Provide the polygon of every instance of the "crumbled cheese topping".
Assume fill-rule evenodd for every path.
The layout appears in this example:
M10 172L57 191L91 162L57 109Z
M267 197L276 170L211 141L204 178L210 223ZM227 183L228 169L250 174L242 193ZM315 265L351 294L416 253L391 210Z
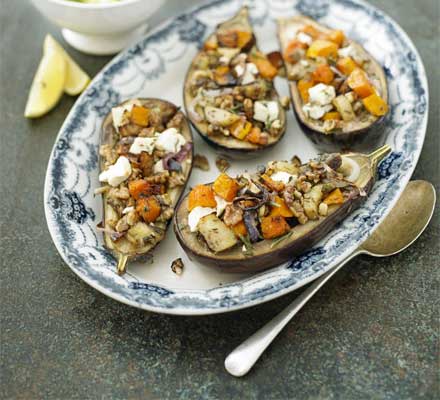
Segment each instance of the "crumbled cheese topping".
M129 150L130 153L138 155L142 152L146 152L151 155L153 153L155 145L156 139L155 137L136 137Z
M269 122L269 123L277 119L279 115L279 109L277 101L255 101L254 104L254 114L253 118L258 121L265 123Z
M279 182L283 182L284 184L288 184L291 179L295 179L296 181L297 176L295 175L290 174L284 171L276 171L269 177L273 180Z
M246 85L254 82L256 78L256 75L258 75L258 69L254 63L246 63L246 65L241 84Z
M124 156L120 156L115 164L111 165L108 169L102 172L99 176L99 181L104 182L108 182L111 186L115 187L124 181L130 176L132 171L130 163L128 159Z
M305 32L299 32L297 35L297 39L302 43L309 45L313 42L313 38L309 35L304 33Z
M335 88L333 86L322 84L324 83L320 83L308 89L310 103L314 103L320 105L326 105L331 103L336 96Z
M124 215L135 210L134 206L128 206L130 207L126 207L122 210L122 214Z
M159 149L174 153L179 151L186 142L185 138L178 132L176 128L168 128L157 136L156 143L156 147Z
M304 113L309 117L313 119L319 119L324 116L325 113L329 111L333 108L331 104L322 106L317 104L306 103L302 108Z
M227 205L231 203L225 200L221 197L217 195L215 195L215 199L217 204L216 211L216 215L219 216L223 213Z

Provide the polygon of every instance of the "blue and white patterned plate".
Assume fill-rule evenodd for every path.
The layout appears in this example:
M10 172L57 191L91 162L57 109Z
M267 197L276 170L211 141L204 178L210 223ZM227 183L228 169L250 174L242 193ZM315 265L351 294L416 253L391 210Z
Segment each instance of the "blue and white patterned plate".
M161 97L181 105L183 80L186 70L202 41L218 23L232 16L240 8L242 1L212 1L167 21L129 49L118 56L104 68L78 100L60 130L49 161L45 185L45 211L50 232L57 248L64 260L79 277L103 293L124 303L151 311L188 315L219 313L256 305L287 293L316 278L345 258L363 242L393 206L410 178L418 159L423 144L427 121L428 91L424 69L414 45L398 25L382 12L359 0L265 0L249 2L251 16L262 51L277 50L275 18L299 13L307 14L325 24L344 30L348 36L362 43L386 69L390 98L390 112L386 128L387 140L394 152L380 167L379 177L372 194L364 206L349 217L330 235L308 252L279 267L254 275L223 274L219 271L191 262L178 245L172 229L168 230L167 238L156 248L153 261L130 264L128 273L120 278L115 272L115 260L103 249L101 236L95 226L101 219L101 199L93 197L93 190L98 184L98 142L102 120L113 105L131 97ZM231 173L253 168L272 159L288 159L296 153L303 159L316 155L316 150L300 130L290 111L287 131L281 143L257 160L234 163ZM217 173L212 152L195 134L195 152L207 155L212 168L207 173L194 169L189 185L212 180ZM178 277L170 269L171 261L181 256L185 264L184 274ZM276 82L280 94L287 94L287 82L280 80Z

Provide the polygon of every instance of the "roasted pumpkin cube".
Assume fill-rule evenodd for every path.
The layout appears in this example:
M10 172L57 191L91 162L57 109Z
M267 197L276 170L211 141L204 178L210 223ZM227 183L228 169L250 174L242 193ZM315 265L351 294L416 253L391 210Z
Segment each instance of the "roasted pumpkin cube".
M328 196L327 195L323 201L326 205L340 204L344 203L344 198L342 193L340 189L338 188L336 189L334 189Z
M325 38L335 43L339 46L340 48L343 43L345 39L345 35L344 35L343 31L339 30L333 30L328 34L327 34Z
M240 221L240 222L236 224L231 227L237 237L243 236L244 237L248 234L247 229L245 224L244 221Z
M259 145L266 145L268 142L268 134L260 131L262 130L258 127L253 127L250 132L246 137L245 140L251 143Z
M247 47L253 39L253 35L252 32L246 31L238 31L236 32L237 36L237 47L239 47L241 49Z
M214 193L213 189L209 186L205 185L196 185L191 191L189 195L188 202L188 206L189 212L196 207L200 206L201 207L210 207L215 208L217 204L215 200Z
M283 57L285 61L294 64L301 58L301 55L305 53L305 49L307 49L307 44L300 42L299 40L293 39L293 40L289 42L285 49L283 53Z
M334 77L334 72L333 72L328 64L321 64L313 71L311 76L312 76L313 81L316 82L323 83L328 85L329 84L333 81Z
M262 218L261 223L261 228L264 239L271 239L276 238L283 235L289 231L290 227L282 215L274 216L270 215Z
M358 68L358 66L354 60L350 57L344 57L337 60L336 66L341 73L347 76L351 74L352 71L356 68Z
M338 45L331 41L323 39L317 39L311 44L307 51L306 55L311 58L324 57L330 57L336 60L337 56Z
M350 88L361 98L365 98L375 93L374 88L370 82L367 75L365 71L360 68L355 68L350 74L347 79L347 83Z
M315 28L315 27L311 25L307 25L300 29L300 32L302 32L310 36L314 39L317 39L321 37L322 36L322 32Z
M145 198L143 197L137 200L136 205L136 210L138 214L142 217L144 221L148 223L153 222L158 218L161 213L161 206L158 200L154 196L150 196Z
M323 117L323 120L341 120L341 116L339 112L335 111L331 112L327 112Z
M388 106L386 102L376 93L364 98L362 101L366 109L372 114L376 116L381 116L385 115L388 111Z
M315 85L315 81L302 79L298 81L297 86L299 92L302 99L303 103L308 103L309 101L309 94L308 90Z
M244 140L249 133L250 133L252 126L252 125L249 121L240 120L231 125L230 130L231 134L235 137L240 140Z
M250 53L249 58L250 62L254 63L258 69L259 73L263 78L272 80L278 73L278 69L274 67L268 59L263 53L259 52L255 52L251 54Z
M279 206L272 206L272 208L270 214L271 216L275 216L279 215L286 218L289 218L294 216L293 212L290 209L286 204L284 200L278 196L276 196L274 200L274 202Z
M148 197L154 195L163 194L165 190L164 185L159 183L152 183L148 182L143 179L136 179L128 183L128 187L130 195L136 200L142 197Z
M130 115L131 122L135 124L143 127L147 127L149 122L149 111L146 107L134 105L131 111L131 117Z
M216 35L212 35L204 44L204 50L208 51L211 50L216 50L218 47L218 43Z
M230 202L234 199L239 189L239 186L236 180L230 177L225 173L223 173L218 176L213 185L213 189L216 194L221 197L225 200Z

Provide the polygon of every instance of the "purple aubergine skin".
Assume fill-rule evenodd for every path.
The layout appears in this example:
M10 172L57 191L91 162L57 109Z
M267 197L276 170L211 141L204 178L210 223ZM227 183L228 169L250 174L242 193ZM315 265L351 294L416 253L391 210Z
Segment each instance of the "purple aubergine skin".
M113 142L115 131L113 127L113 120L111 112L104 119L101 130L100 145L105 144L112 144ZM148 107L152 107L155 104L161 103L170 107L176 112L180 109L172 103L165 100L154 98L137 98L142 104ZM190 156L191 163L187 174L187 178L184 184L181 188L178 201L184 192L192 170L194 154L194 146L192 146ZM184 127L182 131L187 140L193 143L193 136L186 116L184 116ZM129 255L129 260L137 259L153 251L163 238L146 252ZM107 247L104 239L104 245L117 260L120 255L120 253ZM105 202L106 200L105 195L103 195L103 221L105 221ZM104 160L100 155L99 160L100 171L102 171ZM128 100L114 106L114 107L123 106ZM171 218L167 223L167 229L171 221ZM165 229L165 233L163 237L165 237L166 231ZM176 204L177 207L178 200Z
M189 212L186 210L182 210L182 205L187 197L182 197L176 208L176 212L174 216L174 230L177 238L182 247L188 255L190 259L198 261L206 265L220 268L227 272L256 272L276 266L288 261L311 248L328 234L335 226L346 218L350 213L361 205L365 201L367 196L361 196L359 192L353 198L348 200L343 204L332 214L322 219L319 224L304 235L292 241L286 239L285 243L281 242L279 245L263 254L256 254L240 259L229 260L222 257L222 253L209 255L205 255L194 246L188 246L184 236L192 233L184 233L180 227L179 218L182 212ZM371 190L374 183L374 178L373 176L362 189L368 194ZM207 245L200 242L200 249Z
M264 146L252 145L252 147L246 148L229 147L225 144L220 143L215 136L209 136L201 128L196 121L192 118L188 108L187 87L188 78L192 70L192 62L185 76L183 90L183 95L184 107L188 115L188 119L196 131L208 145L209 145L219 154L231 159L238 160L244 160L258 157L261 153L273 147L281 140L285 133L287 124L285 111L279 102L279 97L277 92L274 87L270 97L273 100L278 100L281 117L283 124L283 129L279 134L276 141ZM217 28L222 25L231 21L245 18L246 24L249 24L247 13L247 7L243 7L235 16L221 24L219 24ZM255 45L255 35L249 45ZM225 142L224 138L220 138Z

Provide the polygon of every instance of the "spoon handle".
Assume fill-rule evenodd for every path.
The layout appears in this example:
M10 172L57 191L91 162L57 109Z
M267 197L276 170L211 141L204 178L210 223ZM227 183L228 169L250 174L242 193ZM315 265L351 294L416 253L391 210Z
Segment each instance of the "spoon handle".
M362 250L358 249L350 255L335 267L327 272L317 279L305 290L289 305L281 312L231 352L225 360L225 368L232 376L240 377L248 373L258 359L273 340L292 318L335 273L354 257L363 252Z

